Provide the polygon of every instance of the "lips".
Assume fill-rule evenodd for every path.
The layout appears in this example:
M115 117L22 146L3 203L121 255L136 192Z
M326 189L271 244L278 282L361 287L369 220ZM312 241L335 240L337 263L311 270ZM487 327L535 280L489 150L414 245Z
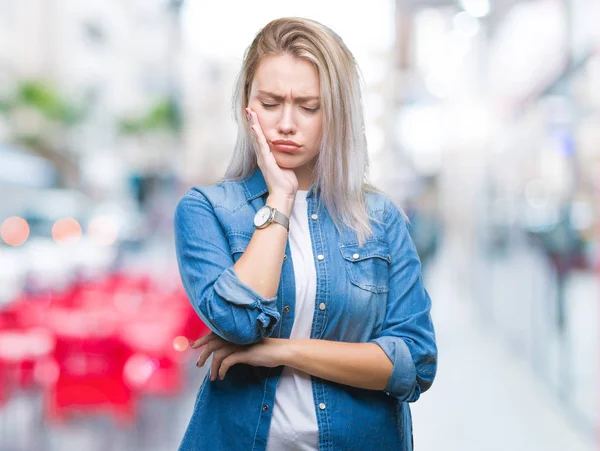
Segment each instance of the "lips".
M280 151L289 152L297 152L300 150L301 146L297 143L293 141L289 140L274 140L276 141L272 141L273 146L278 150Z

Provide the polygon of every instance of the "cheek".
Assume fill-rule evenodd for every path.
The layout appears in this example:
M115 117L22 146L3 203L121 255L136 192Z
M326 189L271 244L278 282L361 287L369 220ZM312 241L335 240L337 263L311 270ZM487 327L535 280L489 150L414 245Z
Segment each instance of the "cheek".
M308 130L312 140L316 145L320 142L322 134L322 119L312 121L309 125L308 123Z

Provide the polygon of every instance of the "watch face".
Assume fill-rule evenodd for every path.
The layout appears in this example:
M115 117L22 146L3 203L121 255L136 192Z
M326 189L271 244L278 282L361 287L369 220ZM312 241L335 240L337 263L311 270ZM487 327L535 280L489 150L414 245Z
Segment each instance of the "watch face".
M260 227L265 225L268 221L269 220L271 215L271 211L270 207L266 206L265 206L260 209L257 212L254 218L254 224L256 227Z

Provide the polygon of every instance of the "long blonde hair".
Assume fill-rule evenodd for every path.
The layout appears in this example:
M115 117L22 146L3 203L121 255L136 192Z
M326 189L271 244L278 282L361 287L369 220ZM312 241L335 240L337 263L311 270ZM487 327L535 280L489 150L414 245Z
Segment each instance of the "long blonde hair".
M242 179L251 175L257 167L256 157L248 129L245 125L245 109L248 105L251 85L259 65L266 56L286 54L308 61L315 66L319 74L321 105L323 112L322 138L316 164L314 168L314 184L320 192L320 197L339 230L342 223L356 232L360 244L372 233L366 206L364 191L379 192L366 181L368 170L368 157L361 92L361 81L357 64L353 56L339 36L329 28L315 21L302 18L281 18L270 22L260 31L245 52L243 65L236 81L233 98L233 110L238 129L237 138L233 155L223 179L230 180Z

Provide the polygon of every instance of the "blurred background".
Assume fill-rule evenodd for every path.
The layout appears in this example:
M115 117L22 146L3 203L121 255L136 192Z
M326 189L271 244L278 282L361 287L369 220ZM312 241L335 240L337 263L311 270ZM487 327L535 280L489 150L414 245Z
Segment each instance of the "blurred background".
M406 209L424 270L440 352L437 380L413 407L415 450L594 450L598 441L599 300L600 80L600 0L406 0L262 2L169 0L0 0L0 450L176 450L190 417L197 390L206 371L197 369L187 341L207 333L182 292L175 261L172 225L174 206L191 185L213 184L224 172L236 140L230 98L244 50L265 23L280 16L303 16L320 21L339 33L356 57L362 70L372 181Z

